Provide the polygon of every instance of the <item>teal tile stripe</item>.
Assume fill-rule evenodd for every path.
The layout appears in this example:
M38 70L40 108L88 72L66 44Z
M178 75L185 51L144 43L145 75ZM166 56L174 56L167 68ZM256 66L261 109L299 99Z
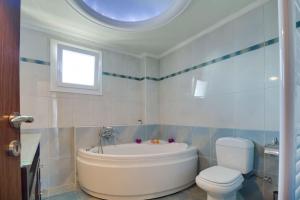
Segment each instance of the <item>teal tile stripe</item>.
M140 81L147 80L160 81L160 78L150 77L149 76L143 77L137 77L126 75L119 74L107 72L103 72L102 74L108 76L116 77L120 78L124 78L127 79Z
M151 77L148 76L144 77L138 77L120 74L107 72L103 72L103 75L108 76L139 81L148 80L156 81L160 81L173 77L192 71L201 68L232 58L252 51L258 50L258 49L278 43L279 39L278 38L274 38L258 44L254 45L241 50L230 53L225 55L202 63L185 69L179 71L159 78ZM50 65L50 62L21 57L20 59L22 62L26 62L44 65ZM299 25L300 27L300 23L299 21Z
M138 77L131 76L127 75L118 74L116 73L104 72L101 74L108 76L116 77L121 78L133 80L137 80L138 81L144 80L143 76L142 78Z
M22 57L20 59L22 62L26 62L31 63L43 65L50 65L50 62L40 60L28 58Z
M299 20L296 24L296 27L299 28L300 28L300 22Z
M162 80L177 76L190 71L205 67L209 65L213 64L229 59L246 53L257 50L264 47L277 43L278 43L279 39L278 38L274 38L267 41L257 44L254 45L244 49L231 53L225 55L211 60L205 62L198 65L181 70L165 76L161 77L160 80Z

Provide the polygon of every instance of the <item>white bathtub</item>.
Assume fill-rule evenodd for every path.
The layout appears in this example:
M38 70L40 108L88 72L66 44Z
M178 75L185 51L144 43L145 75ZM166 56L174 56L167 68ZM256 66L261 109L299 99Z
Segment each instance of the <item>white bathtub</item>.
M104 154L98 154L98 148L96 147L90 150L82 149L78 150L77 162L78 178L81 188L90 195L104 199L115 200L139 200L156 198L177 192L191 186L194 182L197 172L198 157L196 148L191 147L184 143L148 144L150 143L136 144L130 144L113 145L104 147Z

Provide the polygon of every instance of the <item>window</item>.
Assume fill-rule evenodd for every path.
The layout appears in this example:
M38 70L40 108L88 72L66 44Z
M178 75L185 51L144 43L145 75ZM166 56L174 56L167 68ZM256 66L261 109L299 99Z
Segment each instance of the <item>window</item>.
M102 59L101 52L94 50L70 44L62 42L55 40L51 40L51 90L54 91L89 94L101 95L102 91Z

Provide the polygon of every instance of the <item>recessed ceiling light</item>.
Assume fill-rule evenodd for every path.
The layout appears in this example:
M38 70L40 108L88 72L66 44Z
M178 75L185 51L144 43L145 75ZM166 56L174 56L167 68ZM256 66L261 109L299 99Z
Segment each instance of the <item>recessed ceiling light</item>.
M149 30L157 28L163 26L169 22L184 11L192 0L67 0L68 3L74 8L82 15L96 23L112 28L123 30L132 31L138 31Z

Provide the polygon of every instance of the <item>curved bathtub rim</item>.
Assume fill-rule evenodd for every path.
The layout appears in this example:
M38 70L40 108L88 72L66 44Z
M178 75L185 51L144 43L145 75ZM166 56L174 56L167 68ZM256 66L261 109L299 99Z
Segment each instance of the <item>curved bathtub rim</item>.
M163 162L159 160L158 162L154 162L154 164L152 160L151 164L148 162L145 163L147 164L142 164L139 162L130 161L130 163L121 163L124 165L120 167L120 165L118 162L114 163L109 163L105 162L100 164L98 163L94 163L90 161L82 159L83 158L77 158L76 161L88 165L96 167L102 167L117 168L122 169L133 168L150 167L154 167L162 165L166 165L175 164L181 163L189 161L196 159L198 159L198 156L194 156L184 159L179 160L181 161L167 160L163 160ZM138 161L145 162L144 160L136 160ZM125 162L123 161L125 160L121 161L119 162ZM110 161L108 162L113 162L111 161ZM157 161L156 159L155 161Z
M119 159L123 160L136 159L148 159L160 157L171 156L175 155L184 154L191 151L197 151L197 148L192 146L189 146L185 149L180 150L173 152L161 153L149 154L145 154L127 155L107 154L103 153L105 154L94 153L86 150L86 148L82 148L78 149L78 156L81 156L86 157L92 159Z

